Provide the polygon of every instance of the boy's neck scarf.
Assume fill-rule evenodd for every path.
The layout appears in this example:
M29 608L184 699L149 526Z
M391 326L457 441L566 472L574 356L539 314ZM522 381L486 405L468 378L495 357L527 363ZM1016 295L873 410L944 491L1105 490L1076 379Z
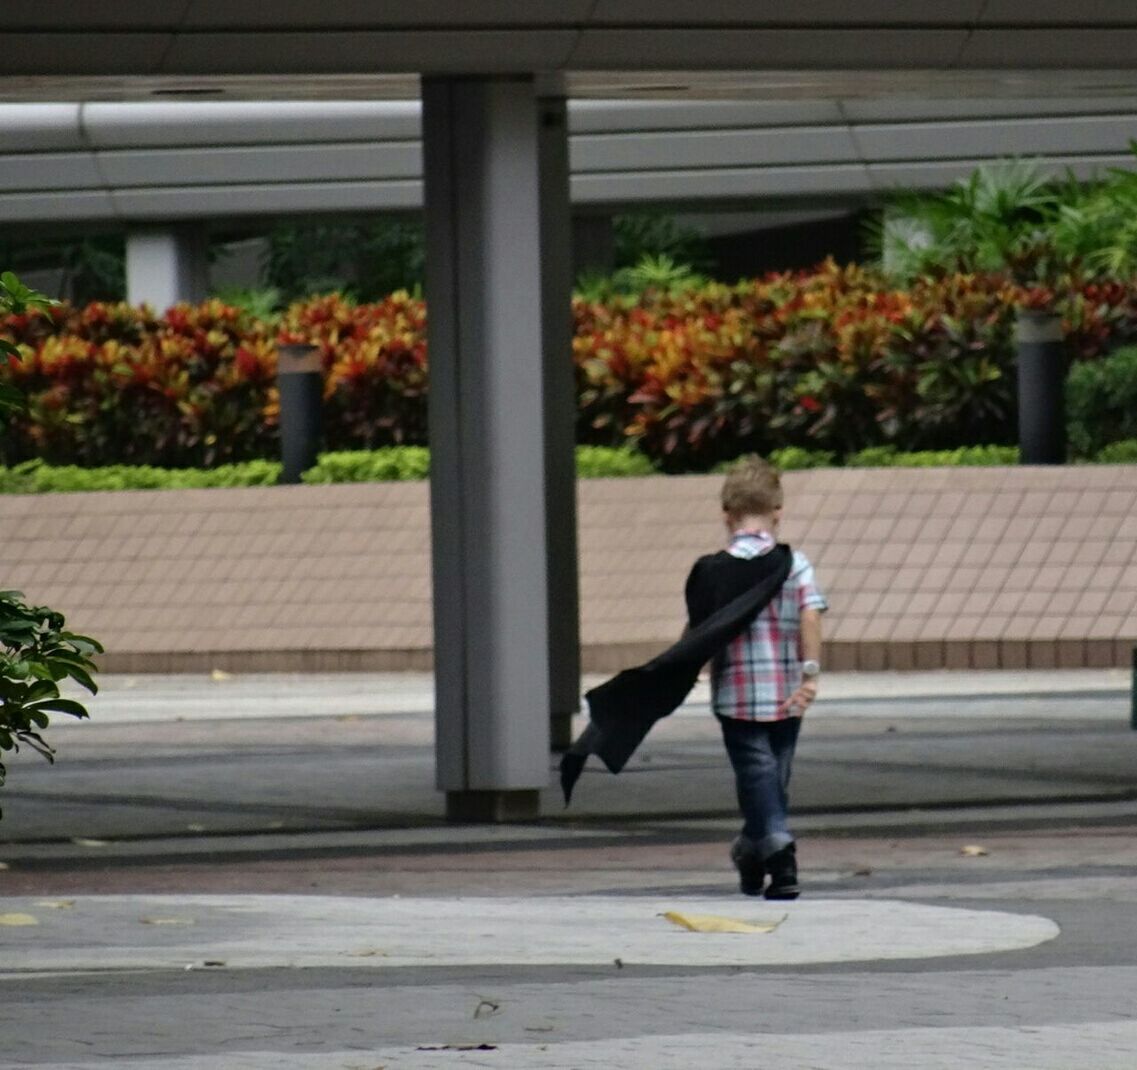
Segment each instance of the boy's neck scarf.
M780 544L751 555L760 562L758 579L695 626L689 627L679 641L647 663L624 671L585 694L590 713L590 723L561 759L560 776L566 807L589 754L596 754L612 773L619 773L656 721L676 710L687 698L703 666L745 630L780 591L792 568L792 551L788 545ZM740 532L731 542L732 555L736 544L766 536Z

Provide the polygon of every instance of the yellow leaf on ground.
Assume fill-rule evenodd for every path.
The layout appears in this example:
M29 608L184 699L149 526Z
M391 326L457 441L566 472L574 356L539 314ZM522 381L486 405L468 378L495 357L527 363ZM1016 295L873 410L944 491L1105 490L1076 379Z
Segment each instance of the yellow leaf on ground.
M775 920L758 922L749 922L720 916L687 914L669 911L664 913L663 917L677 926L694 932L715 933L769 933L774 931L788 915L783 915Z
M80 837L75 837L70 840L75 845L95 848L109 846L109 841L106 840Z
M966 845L960 848L960 854L969 857L981 857L989 854L987 849L978 845Z
M197 923L194 918L184 917L144 917L140 919L141 924L154 925L177 926L191 926Z
M34 916L23 913L5 913L0 915L0 926L34 926L40 924Z
M210 676L213 681L222 682L232 678L232 674L220 669L214 668L211 672Z
M60 910L71 909L75 906L75 900L41 900L34 903L35 906L43 908Z

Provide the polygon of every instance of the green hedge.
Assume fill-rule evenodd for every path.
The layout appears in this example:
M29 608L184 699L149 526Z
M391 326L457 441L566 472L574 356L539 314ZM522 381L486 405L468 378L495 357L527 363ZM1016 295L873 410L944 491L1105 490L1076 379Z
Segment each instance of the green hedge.
M1104 447L1095 454L1094 459L1095 463L1114 464L1126 464L1137 463L1137 439L1129 439L1121 441L1114 442Z
M41 493L115 490L267 486L277 484L281 469L279 462L255 461L226 465L211 469L174 469L123 465L89 469L72 466L50 466L36 459L10 468L0 467L0 493ZM429 449L422 447L387 447L372 451L346 451L321 454L316 466L302 474L304 483L314 484L425 480L429 473ZM1018 448L1001 446L980 446L951 450L902 453L888 446L864 450L843 459L846 467L925 467L1017 465ZM651 475L656 472L648 458L631 450L600 447L576 447L577 473L580 478L601 478ZM792 447L770 453L769 460L784 471L837 466L835 454ZM1109 444L1094 455L1094 462L1116 464L1137 463L1137 438ZM714 471L723 472L732 462L723 462Z
M120 465L92 468L73 466L50 466L36 459L8 468L0 467L0 493L18 493L27 494L61 492L150 489L179 489L273 485L279 480L281 463L261 460L225 465L210 469L168 469L149 466Z
M845 465L849 467L940 467L963 466L998 466L1015 465L1019 463L1019 448L1014 446L981 446L963 447L951 450L936 450L909 452L899 452L895 447L881 446L862 450L846 458Z
M1072 453L1079 457L1094 457L1109 445L1137 438L1137 347L1126 346L1096 361L1077 364L1072 367L1067 380L1066 397L1068 437Z
M321 454L315 466L302 474L302 482L318 484L402 481L426 479L429 474L429 449L419 446L386 447L369 451L338 451Z
M212 469L177 469L124 465L90 468L71 466L51 466L35 459L9 468L0 467L0 493L41 493L116 490L261 486L277 484L281 470L280 462L260 460L220 466ZM304 483L321 484L421 480L429 475L429 450L424 447L404 446L365 451L340 451L321 454L316 465L301 475ZM577 472L582 479L653 474L654 469L647 458L631 450L594 447L577 447Z

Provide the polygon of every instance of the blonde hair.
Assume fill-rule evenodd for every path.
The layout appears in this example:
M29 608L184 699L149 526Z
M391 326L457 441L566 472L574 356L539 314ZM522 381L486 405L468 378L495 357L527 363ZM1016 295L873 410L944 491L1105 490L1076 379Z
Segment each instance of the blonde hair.
M721 492L722 509L730 516L768 516L783 506L783 495L780 472L766 461L755 455L748 455L739 459L729 470Z

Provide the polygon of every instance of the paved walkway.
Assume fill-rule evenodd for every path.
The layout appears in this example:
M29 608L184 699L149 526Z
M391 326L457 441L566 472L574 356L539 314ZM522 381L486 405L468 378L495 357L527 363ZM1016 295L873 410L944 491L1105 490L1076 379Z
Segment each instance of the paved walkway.
M101 691L87 703L98 724L205 719L275 719L283 717L343 716L433 712L433 675L428 673L232 674L216 670L211 674L155 675L107 675L100 677ZM829 673L823 677L822 697L812 716L872 716L875 704L888 699L916 699L909 713L919 715L922 701L981 697L1026 699L1005 711L1009 716L1031 716L1030 700L1038 696L1126 697L1131 685L1131 674L1118 668L1043 671L975 671L890 673ZM704 714L710 691L706 683L698 684L683 712ZM1067 712L1074 716L1099 716L1097 711L1072 705ZM960 715L987 716L980 706L960 708ZM585 676L582 691L600 683L605 676ZM61 728L72 722L61 717L56 723Z
M61 757L55 769L21 756L12 773L0 837L0 1029L6 1039L0 1067L84 1070L433 1070L444 1067L748 1069L771 1062L789 1068L1132 1070L1137 1033L1131 995L1137 987L1137 809L1127 673L830 676L802 751L796 788L808 893L796 903L769 903L736 895L723 850L735 820L713 723L698 700L663 727L638 768L617 779L594 770L568 816L549 798L544 821L522 826L447 827L430 782L432 725L429 677L111 677L93 705L94 722L52 729ZM665 915L702 927L724 923L753 932L693 932Z

